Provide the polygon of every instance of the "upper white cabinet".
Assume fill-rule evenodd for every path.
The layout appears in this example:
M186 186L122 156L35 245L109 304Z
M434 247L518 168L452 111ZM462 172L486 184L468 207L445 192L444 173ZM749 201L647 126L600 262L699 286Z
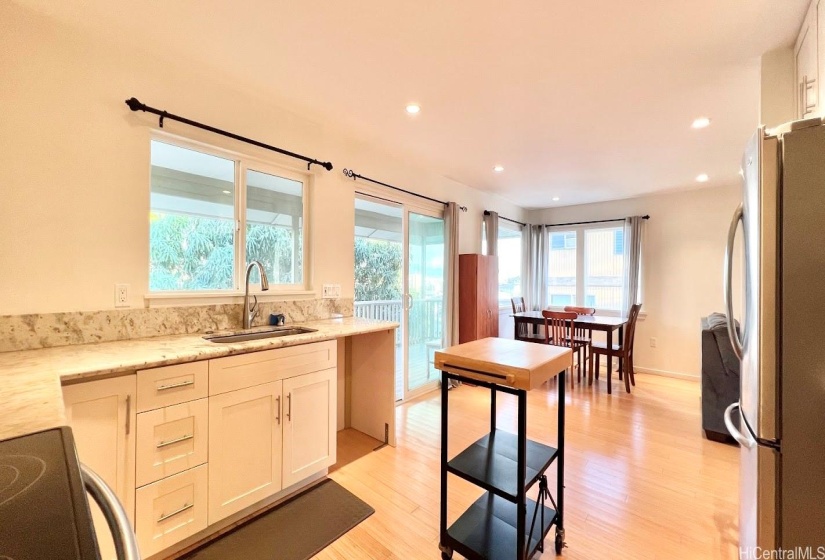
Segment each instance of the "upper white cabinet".
M807 118L818 115L820 111L820 89L822 89L820 75L825 73L821 72L819 50L821 28L819 16L819 0L813 0L810 5L802 24L795 44L794 51L797 118Z
M63 387L63 393L68 423L71 427L80 461L99 474L114 491L121 502L134 525L135 483L135 440L136 418L135 409L136 375L89 382ZM115 552L110 532L101 511L93 502L91 506L95 529L103 560L115 560Z

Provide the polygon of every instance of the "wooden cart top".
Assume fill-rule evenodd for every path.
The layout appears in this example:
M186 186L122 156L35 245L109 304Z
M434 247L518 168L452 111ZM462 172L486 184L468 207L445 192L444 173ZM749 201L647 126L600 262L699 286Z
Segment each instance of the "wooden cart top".
M572 352L570 348L499 338L486 338L450 347L436 352L433 365L440 370L487 382L526 390L530 390L538 387L562 371L572 366Z

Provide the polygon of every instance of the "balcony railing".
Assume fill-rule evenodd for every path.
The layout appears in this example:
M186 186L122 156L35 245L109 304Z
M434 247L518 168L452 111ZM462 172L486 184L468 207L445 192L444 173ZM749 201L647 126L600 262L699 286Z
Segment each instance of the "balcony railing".
M409 341L410 345L442 340L444 309L443 299L439 298L430 298L428 299L414 299L410 315L409 328L410 332ZM403 306L401 300L377 300L379 301L355 302L354 307L355 316L364 318L382 320L402 323L403 315ZM402 334L399 328L396 332L396 344L400 344Z

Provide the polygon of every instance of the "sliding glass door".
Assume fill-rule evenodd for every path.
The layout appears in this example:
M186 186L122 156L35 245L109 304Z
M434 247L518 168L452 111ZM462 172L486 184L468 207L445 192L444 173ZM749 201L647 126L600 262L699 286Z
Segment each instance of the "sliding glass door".
M440 216L408 212L408 255L407 296L408 314L407 343L408 351L406 396L417 394L436 387L439 379L433 363L435 351L443 347L444 305L444 229L443 212Z
M401 326L396 335L396 354L395 383L397 400L403 400L435 388L439 378L433 364L434 351L443 346L444 301L444 228L442 212L407 209L403 204L359 195L355 201L355 316L398 322Z

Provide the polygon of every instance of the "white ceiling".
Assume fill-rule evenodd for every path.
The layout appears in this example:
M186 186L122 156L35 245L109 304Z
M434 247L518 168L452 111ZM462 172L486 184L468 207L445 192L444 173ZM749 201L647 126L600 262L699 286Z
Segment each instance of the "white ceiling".
M397 2L374 0L347 2L248 0L185 0L124 3L107 0L17 0L21 4L92 31L110 34L168 57L194 61L225 70L228 77L351 130L357 136L385 146L462 183L499 194L525 207L543 207L624 198L656 191L690 188L699 173L710 174L710 185L735 182L741 148L758 121L759 54L792 43L809 0L527 0L511 3L488 0ZM690 129L692 119L704 115L713 118L711 127L701 132ZM403 110L407 102L421 103L422 113L412 118ZM506 166L503 174L492 173L495 163Z

